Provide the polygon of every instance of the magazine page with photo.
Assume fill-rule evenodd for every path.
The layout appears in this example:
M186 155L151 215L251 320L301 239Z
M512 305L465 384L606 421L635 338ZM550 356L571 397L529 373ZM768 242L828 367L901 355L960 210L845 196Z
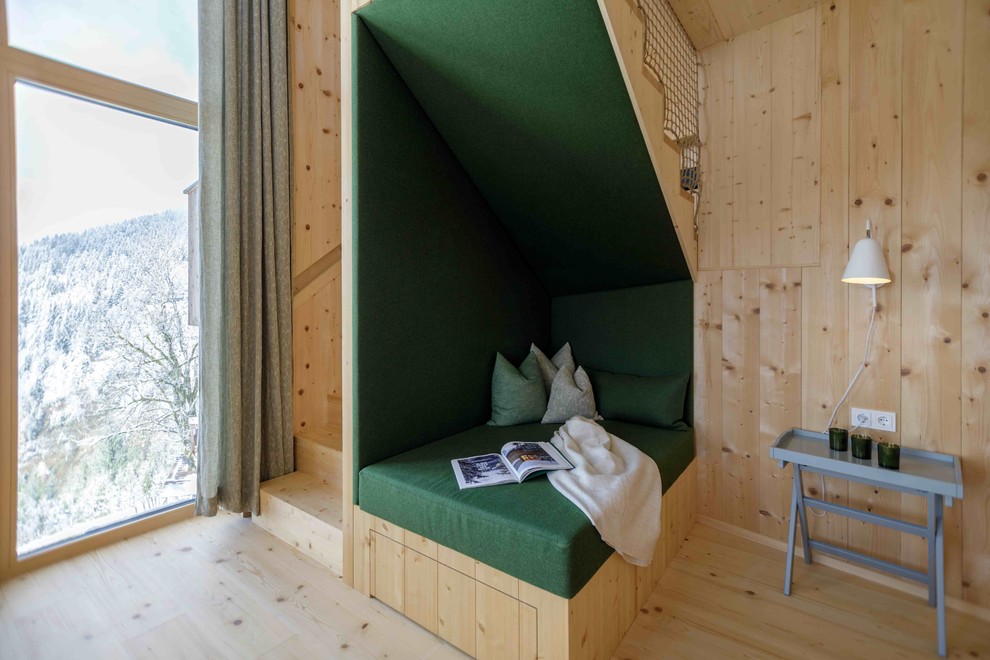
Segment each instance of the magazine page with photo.
M456 459L452 462L459 487L463 489L517 482L516 478L499 454L487 454L468 458Z
M565 469L573 467L554 446L549 443L524 442L512 442L503 446L501 453L508 462L512 471L521 481L535 472L560 469Z
M499 454L489 454L451 460L453 468L460 489L472 488L510 483L518 483L535 474L552 470L571 469L572 465L557 449L547 442L513 442L504 445Z

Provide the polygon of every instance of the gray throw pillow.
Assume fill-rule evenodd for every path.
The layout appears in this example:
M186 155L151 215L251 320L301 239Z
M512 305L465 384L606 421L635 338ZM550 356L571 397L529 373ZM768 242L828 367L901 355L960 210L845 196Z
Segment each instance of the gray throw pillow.
M507 426L540 421L547 407L547 395L536 356L531 352L517 370L505 357L498 352L492 377L492 420L487 424L495 426Z
M565 364L557 372L554 378L546 411L542 419L542 423L564 423L572 417L578 415L591 419L601 419L597 412L591 381L583 368L579 367L575 370L572 364Z
M535 344L531 344L531 354L535 355L539 365L545 387L547 393L551 392L554 379L559 369L566 365L570 365L572 370L576 367L569 342L564 344L552 358L548 358Z

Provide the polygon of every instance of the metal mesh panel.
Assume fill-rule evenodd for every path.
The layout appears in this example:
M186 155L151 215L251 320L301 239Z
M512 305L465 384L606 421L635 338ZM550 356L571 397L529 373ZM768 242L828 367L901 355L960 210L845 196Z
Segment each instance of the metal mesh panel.
M696 193L700 191L700 148L698 124L698 58L696 50L667 0L633 0L642 14L644 26L644 65L663 88L665 99L664 130L681 148L681 188Z

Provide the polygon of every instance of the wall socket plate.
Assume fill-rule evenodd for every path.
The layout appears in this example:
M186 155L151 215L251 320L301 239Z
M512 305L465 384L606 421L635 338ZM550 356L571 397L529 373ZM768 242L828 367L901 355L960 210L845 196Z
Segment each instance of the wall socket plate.
M851 410L851 424L858 427L892 432L896 432L896 414L892 412L858 408L853 407Z
M851 410L851 424L853 427L872 428L872 410L857 408L853 407Z
M896 414L892 412L876 411L873 412L872 423L874 429L883 430L891 432L896 432Z

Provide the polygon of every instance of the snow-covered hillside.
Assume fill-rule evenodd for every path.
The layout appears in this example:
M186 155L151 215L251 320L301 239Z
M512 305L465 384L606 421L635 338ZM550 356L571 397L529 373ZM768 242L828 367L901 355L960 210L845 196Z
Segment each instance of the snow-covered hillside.
M18 544L20 551L52 541L64 529L85 529L87 523L126 517L162 505L175 498L169 483L187 482L194 467L193 425L198 388L196 378L197 329L187 327L187 258L186 219L181 212L170 211L79 232L43 238L19 248L19 441Z

